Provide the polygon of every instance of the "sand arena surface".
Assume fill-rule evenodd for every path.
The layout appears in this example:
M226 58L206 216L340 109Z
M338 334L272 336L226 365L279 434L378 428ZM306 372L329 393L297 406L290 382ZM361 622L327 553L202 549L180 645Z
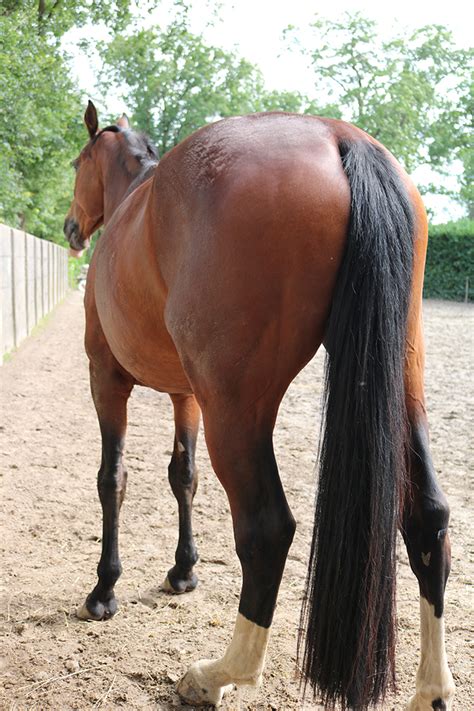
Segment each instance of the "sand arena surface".
M129 475L127 497L122 511L120 541L124 573L116 588L120 607L115 619L104 623L80 622L73 613L95 583L95 570L100 552L101 514L95 483L100 457L99 430L89 393L87 360L83 348L83 312L80 293L71 293L36 334L29 338L0 370L1 393L0 454L1 656L0 709L166 709L182 707L173 688L192 660L219 655L232 635L240 587L240 567L236 556L226 496L211 469L202 435L197 450L200 484L195 503L194 525L201 559L196 568L201 582L195 592L172 598L157 589L173 562L177 533L177 507L166 478L173 440L172 406L168 396L136 387L130 402L126 459ZM473 570L474 520L469 465L472 473L474 307L445 301L425 303L427 354L426 386L434 463L452 508L451 529L453 564L447 591L447 652L458 689L454 709L467 711L473 704ZM315 456L317 447L323 356L321 352L292 384L283 402L275 435L275 450L287 496L298 526L284 575L270 645L263 688L256 691L243 690L231 694L224 709L318 709L317 703L300 700L295 670L296 636L312 526ZM399 638L397 661L399 688L396 698L388 700L383 709L402 709L414 689L419 653L417 584L400 545L398 582Z

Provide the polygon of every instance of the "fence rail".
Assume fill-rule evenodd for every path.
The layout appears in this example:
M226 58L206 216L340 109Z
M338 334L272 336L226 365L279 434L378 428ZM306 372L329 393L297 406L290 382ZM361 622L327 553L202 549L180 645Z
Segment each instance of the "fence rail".
M67 250L49 241L40 239L22 231L0 224L0 365L5 353L18 346L34 327L64 296L68 287L68 259Z

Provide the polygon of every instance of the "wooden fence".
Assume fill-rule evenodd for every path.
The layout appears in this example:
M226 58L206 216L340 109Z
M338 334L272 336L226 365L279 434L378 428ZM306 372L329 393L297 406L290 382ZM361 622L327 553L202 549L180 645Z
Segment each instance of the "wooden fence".
M68 287L68 259L67 250L49 241L40 239L22 231L0 224L0 365L5 353L18 346L34 327L64 296Z

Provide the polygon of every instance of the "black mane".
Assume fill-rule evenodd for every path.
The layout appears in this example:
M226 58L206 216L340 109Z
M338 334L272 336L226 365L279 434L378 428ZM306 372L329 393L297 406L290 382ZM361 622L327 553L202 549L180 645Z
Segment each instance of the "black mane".
M106 132L119 133L123 134L131 154L145 169L157 164L159 160L159 153L146 134L140 132L136 132L131 129L125 129L115 125L111 125L102 129L96 134L92 140L92 146L99 139L102 134Z

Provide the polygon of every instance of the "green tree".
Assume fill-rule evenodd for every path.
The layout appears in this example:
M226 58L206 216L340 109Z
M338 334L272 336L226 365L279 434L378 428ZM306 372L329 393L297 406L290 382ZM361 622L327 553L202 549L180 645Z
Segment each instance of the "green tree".
M83 141L80 117L81 99L69 77L69 69L58 48L58 44L32 30L30 14L21 9L15 13L1 14L0 22L0 138L0 219L14 226L22 227L38 235L61 242L62 222L72 188L72 171L68 165Z
M468 125L467 130L462 134L463 136L458 153L458 157L462 162L464 170L461 179L461 186L460 195L462 200L467 207L468 217L474 221L474 148L472 120L474 116L474 84L471 76L465 83L461 97L460 110L455 118L462 124L467 123Z
M301 32L290 27L286 31L287 40L307 57L314 72L316 97L321 93L330 96L341 107L344 117L361 127L385 144L404 164L409 171L424 163L428 163L435 168L442 169L455 158L460 158L467 166L472 160L467 141L467 116L465 108L473 96L466 80L473 53L455 47L450 31L438 25L427 25L409 34L386 40L381 39L376 22L357 14L347 14L342 21L333 21L317 17L310 27L311 39L301 41Z
M114 29L122 28L130 21L132 9L138 3L127 0L104 0L97 2L90 0L67 2L60 0L2 0L0 11L0 16L9 17L16 15L20 12L29 17L30 21L30 31L33 29L40 34L49 34L60 37L74 26L80 27L90 23L96 23L101 22ZM157 4L156 0L142 0L141 5L153 7Z
M261 71L251 63L232 52L207 44L201 35L194 34L188 29L185 14L164 30L156 29L141 30L133 34L120 34L102 48L104 67L101 77L101 84L107 92L122 91L124 100L132 113L132 121L155 140L161 155L193 131L210 121L227 116L265 110L315 111L315 104L296 92L266 92Z

